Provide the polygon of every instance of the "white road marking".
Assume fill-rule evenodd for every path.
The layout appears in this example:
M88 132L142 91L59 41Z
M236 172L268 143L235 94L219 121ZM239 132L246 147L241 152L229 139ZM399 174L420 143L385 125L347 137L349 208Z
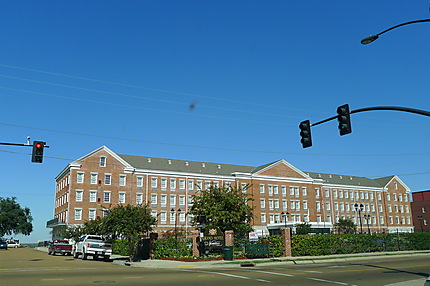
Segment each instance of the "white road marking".
M244 276L242 276L230 274L219 272L208 271L196 270L181 269L181 271L195 272L206 273L220 275L236 278L244 279L249 280L253 280L261 282L270 283L270 281L261 279L256 279Z
M306 279L322 282L330 283L334 284L345 285L349 285L349 284L341 282L336 281L332 281L328 280L315 278L307 277Z

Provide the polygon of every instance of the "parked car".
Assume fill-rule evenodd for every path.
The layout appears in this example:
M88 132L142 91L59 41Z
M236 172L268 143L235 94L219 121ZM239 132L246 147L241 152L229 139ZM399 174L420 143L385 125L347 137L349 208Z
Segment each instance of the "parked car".
M3 249L7 250L8 248L7 242L5 241L0 241L0 249Z
M99 257L103 257L105 261L109 260L112 253L112 244L104 241L102 236L94 235L83 235L78 241L75 246L74 254L74 258L78 258L81 254L84 261L88 256L92 256L95 259Z
M7 240L7 244L8 248L17 248L21 247L20 242L19 244L19 240Z
M56 253L60 253L63 255L71 255L72 253L72 246L73 245L69 244L68 240L60 239L59 239L51 242L48 246L48 255L55 255Z

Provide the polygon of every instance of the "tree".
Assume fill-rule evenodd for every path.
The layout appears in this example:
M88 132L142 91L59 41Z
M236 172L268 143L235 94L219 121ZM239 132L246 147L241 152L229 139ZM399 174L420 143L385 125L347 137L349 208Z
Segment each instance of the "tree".
M306 234L314 232L315 231L311 228L311 224L307 223L309 222L303 222L305 223L300 223L295 225L296 229L296 234Z
M105 233L104 229L103 228L103 222L100 218L96 220L85 221L83 225L69 225L65 230L63 233L63 237L70 239L72 239L76 242L82 236L86 234L104 235Z
M339 219L339 221L333 225L336 230L341 234L348 234L355 233L356 227L355 223L352 220L348 219Z
M101 220L103 234L108 235L108 234L113 238L121 238L127 241L129 258L132 262L137 252L137 248L140 240L140 236L152 230L152 226L156 224L157 220L151 214L151 210L147 204L143 205L135 206L129 204L126 206L119 205L113 208L109 209L109 212L107 216Z
M33 231L32 218L30 210L28 207L22 208L16 201L16 197L6 198L0 197L0 237L3 237L5 235L19 234L28 235Z
M193 207L188 213L194 216L194 225L197 225L197 217L200 215L206 215L206 225L209 227L219 227L222 231L233 230L236 234L248 232L252 231L252 227L250 223L253 217L253 208L247 203L253 200L249 194L247 194L241 189L234 187L217 187L213 185L208 188L209 189L199 191L199 194L193 196ZM249 188L248 185L245 190Z

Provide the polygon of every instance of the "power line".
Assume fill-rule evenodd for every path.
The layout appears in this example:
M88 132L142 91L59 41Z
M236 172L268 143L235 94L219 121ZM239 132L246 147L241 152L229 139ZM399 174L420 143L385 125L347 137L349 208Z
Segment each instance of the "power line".
M250 102L248 101L242 101L231 99L220 98L208 96L194 94L167 90L161 89L152 88L136 85L116 82L96 79L59 73L51 72L35 69L14 66L10 65L0 64L3 67L34 72L64 77L70 78L101 83L114 85L134 88L147 90L156 92L173 94L195 97L205 98L213 100L220 101L243 104L251 105L255 106L273 108L281 109L285 110L286 109L300 111L309 111L311 110L297 109L291 108L283 106L275 105L270 105ZM310 112L315 112L314 110Z
M189 103L185 103L176 101L159 99L148 97L133 95L121 93L86 88L68 85L49 82L30 79L18 77L4 75L0 74L0 77L11 79L31 82L61 87L86 91L98 93L102 93L112 95L124 97L134 98L142 100L147 100L165 103L176 104L178 105L189 106ZM237 112L248 113L267 116L275 116L289 118L300 118L297 116L288 116L284 114L280 114L259 112L250 111L249 109L239 109L223 108L212 106L199 104L199 107L204 108L216 110L220 110L232 112Z
M161 109L149 108L138 106L113 103L102 101L72 97L54 94L33 91L16 89L15 88L11 88L0 86L0 89L3 89L11 91L26 93L34 94L53 97L67 99L92 103L108 105L136 109L171 113L184 115L189 113L188 112L182 111L165 110ZM223 119L233 120L240 121L258 123L268 124L275 125L288 125L293 126L296 124L287 124L279 121L273 122L255 120L243 118L230 118L223 116ZM219 116L213 116L211 115L194 113L194 115L202 117L210 118L219 120Z
M273 154L288 155L311 156L320 156L343 157L372 157L415 156L419 156L427 154L430 154L430 153L415 153L393 154L333 154L311 153L301 153L287 152L275 151L255 150L237 149L233 148L213 147L197 145L180 144L174 143L170 143L155 141L151 141L135 139L131 139L116 137L83 133L43 128L27 126L20 125L0 122L0 126L1 125L18 128L37 130L41 131L65 134L82 136L99 138L106 139L141 143L161 145L171 146L176 147L205 149L216 150L239 152L252 153ZM75 159L67 159L72 161Z

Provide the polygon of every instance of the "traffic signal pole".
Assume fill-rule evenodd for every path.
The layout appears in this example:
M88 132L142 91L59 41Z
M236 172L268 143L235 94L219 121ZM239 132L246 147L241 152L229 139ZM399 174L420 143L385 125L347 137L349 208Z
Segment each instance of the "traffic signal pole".
M29 144L29 142L26 144L20 143L16 143L0 142L0 145L13 146L20 146L33 147L32 162L38 163L42 163L43 158L43 148L48 148L50 147L46 145L45 146L46 142L38 141L34 141L33 144ZM38 149L41 150L42 153L36 154L35 153L35 147L34 147L37 143L38 145ZM36 160L34 159L35 155L38 155L38 159Z
M430 117L430 112L428 111L413 108L394 106L377 106L375 107L371 107L361 108L349 111L349 114L351 114L370 111L398 111L412 113L425 116ZM309 127L312 127L325 123L329 121L334 120L339 118L339 115L335 115L337 116L330 117L326 119L319 121L315 123L311 123ZM338 113L340 107L344 107L347 106L349 110L349 108L347 105L343 105L338 108ZM303 148L307 148L304 145ZM351 133L350 132L348 133L344 133L347 134ZM351 128L350 125L349 128Z

